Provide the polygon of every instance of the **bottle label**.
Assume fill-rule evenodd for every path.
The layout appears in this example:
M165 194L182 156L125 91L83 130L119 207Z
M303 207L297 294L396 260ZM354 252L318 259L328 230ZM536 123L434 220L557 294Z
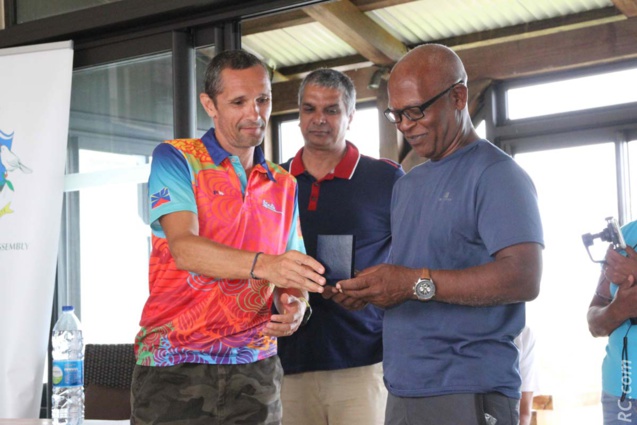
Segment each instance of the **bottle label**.
M83 386L83 368L84 364L83 360L62 360L58 361L53 361L52 374L52 381L53 387L72 387Z

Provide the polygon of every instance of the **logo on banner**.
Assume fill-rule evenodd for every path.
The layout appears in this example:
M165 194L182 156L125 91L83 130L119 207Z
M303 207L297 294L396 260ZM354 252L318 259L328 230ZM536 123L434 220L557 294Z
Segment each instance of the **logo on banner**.
M0 218L7 214L15 212L11 208L10 196L8 196L8 191L15 192L15 187L11 179L11 175L17 172L26 173L30 173L33 171L23 163L14 151L12 146L14 133L7 134L0 129Z

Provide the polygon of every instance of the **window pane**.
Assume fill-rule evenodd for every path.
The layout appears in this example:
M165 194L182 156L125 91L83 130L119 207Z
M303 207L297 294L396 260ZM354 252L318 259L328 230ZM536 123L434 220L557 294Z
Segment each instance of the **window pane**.
M380 154L379 135L378 111L376 107L369 107L357 109L351 124L350 129L347 135L347 139L354 143L362 154L375 158L378 158Z
M541 377L541 393L554 395L554 399L567 400L560 409L551 412L551 418L555 418L555 423L602 423L599 400L601 391L601 365L605 350L606 338L593 338L588 331L586 314L595 290L601 267L590 260L582 242L582 235L586 233L598 233L606 226L605 217L617 215L617 193L613 142L589 146L529 153L516 155L515 159L530 175L537 187L545 237L544 264L540 295L535 301L527 304L527 324L535 331ZM597 239L595 245L602 249L594 250L595 259L602 259L608 244ZM563 169L568 163L568 170Z
M71 137L88 135L99 138L93 142L99 145L99 150L120 151L121 147L116 150L112 145L124 141L143 141L156 143L162 140L172 138L173 131L172 88L172 66L170 54L162 54L139 59L76 71L74 72L71 99Z
M205 47L196 49L196 82L197 104L197 117L196 124L198 129L196 136L200 137L213 126L212 119L209 117L199 101L199 94L204 92L204 87L205 73L207 66L212 58L214 57L215 51L215 46L207 46Z
M627 81L634 81L637 77L637 69L619 71L524 87L508 89L507 94L507 113L509 119L518 119L586 109L633 102L637 102L637 90L625 90L618 86L618 82Z
M376 107L363 108L357 109L347 134L346 139L356 145L360 153L374 158L378 158L380 154L378 114ZM299 119L280 122L281 151L281 161L285 162L290 158L294 156L297 152L304 144L302 135L299 126Z
M17 14L17 19L18 23L22 23L39 19L51 16L58 15L78 10L102 5L108 3L116 2L121 0L35 0L16 0Z
M299 119L284 121L280 123L281 151L281 162L285 162L289 159L293 157L304 144L303 138L299 126Z
M479 123L476 127L476 132L480 138L486 139L486 122L487 121L483 120L479 122Z
M60 284L66 289L60 291L60 304L74 304L78 309L84 329L85 343L133 343L142 309L148 293L148 269L150 229L147 223L147 181L151 154L154 147L163 140L172 138L172 71L170 54L163 54L74 72L73 79L70 128L69 132L71 156L76 155L78 160L69 162L65 185L67 191L78 191L78 204L69 201L66 226L71 230L70 234L79 233L78 240L65 239L67 262L72 270L66 276L78 276Z
M143 305L148 295L148 269L150 238L150 229L140 214L143 210L139 205L147 200L139 182L131 181L125 183L101 185L80 191L81 298L83 331L85 343L132 343L138 330ZM102 170L107 166L118 174L126 169L145 165L146 157L84 150L80 150L80 173L87 173Z

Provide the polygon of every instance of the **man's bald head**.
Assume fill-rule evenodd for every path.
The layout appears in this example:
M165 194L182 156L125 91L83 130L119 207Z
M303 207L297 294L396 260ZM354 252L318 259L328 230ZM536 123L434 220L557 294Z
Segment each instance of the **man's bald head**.
M463 64L461 60L455 52L447 47L439 44L425 44L415 48L403 56L396 64L391 72L390 79L402 79L405 75L409 75L415 72L422 78L426 85L439 86L447 85L461 80L466 83L467 81L467 75Z
M416 152L420 156L434 160L442 159L458 149L479 138L473 127L468 109L468 91L466 85L467 74L461 61L457 54L447 47L437 44L426 44L413 49L400 59L391 72L388 83L388 107L390 120L396 123L397 129L402 132L406 140Z

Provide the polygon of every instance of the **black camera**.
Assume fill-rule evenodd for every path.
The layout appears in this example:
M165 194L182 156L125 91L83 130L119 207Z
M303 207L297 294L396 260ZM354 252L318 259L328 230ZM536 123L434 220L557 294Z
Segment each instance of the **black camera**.
M610 242L613 248L618 251L626 248L625 242L616 219L612 217L606 217L607 226L601 232L593 234L589 233L582 235L583 242L592 261L598 263L604 263L604 260L594 260L590 252L589 247L593 245L595 239L599 238L603 241Z
M611 243L613 248L617 251L625 250L626 244L617 222L613 217L606 217L607 227L597 234L590 234L590 233L582 235L583 242L592 261L598 263L605 263L605 260L598 261L594 260L590 252L589 247L593 245L594 239L599 238L603 241ZM637 316L630 319L632 325L637 325Z

